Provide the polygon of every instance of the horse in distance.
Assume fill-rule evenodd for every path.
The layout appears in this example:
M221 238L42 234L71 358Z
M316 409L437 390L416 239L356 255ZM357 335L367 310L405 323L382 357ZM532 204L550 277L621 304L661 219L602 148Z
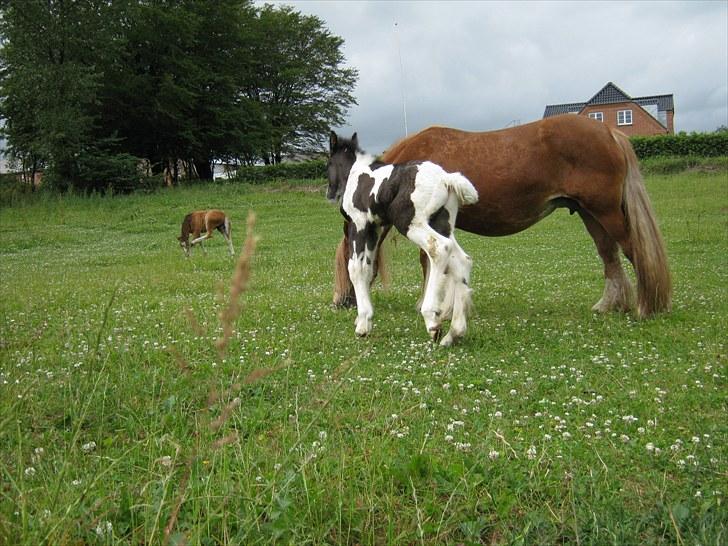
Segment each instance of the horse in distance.
M178 238L179 243L186 256L190 256L191 247L199 243L204 250L203 242L212 237L215 230L218 230L224 237L228 245L229 255L234 255L233 245L231 237L231 223L229 217L221 210L213 209L211 210L200 210L194 211L186 215L181 226L181 234Z
M327 199L340 205L342 214L348 223L347 239L349 247L347 269L356 294L357 308L355 331L358 336L367 336L372 330L373 308L369 293L380 241L392 226L420 248L429 260L429 273L421 308L427 331L433 340L439 340L443 320L451 318L450 330L439 344L449 346L465 334L471 298L469 280L472 261L455 240L454 227L460 205L475 203L478 199L477 191L465 177L458 173L449 173L430 161L419 161L402 164L382 164L360 150L356 133L349 139L341 138L332 131L330 137L330 157L327 167L328 184Z

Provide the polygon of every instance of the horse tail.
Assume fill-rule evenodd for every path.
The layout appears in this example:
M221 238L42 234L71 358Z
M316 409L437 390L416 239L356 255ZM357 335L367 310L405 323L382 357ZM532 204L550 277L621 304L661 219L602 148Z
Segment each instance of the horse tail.
M477 191L470 181L460 173L447 173L445 179L445 183L448 188L456 194L460 205L467 205L476 203L478 200L478 195Z
M349 250L349 245L347 233L348 229L348 221L344 221L344 235L337 248L335 256L334 267L334 285L333 304L337 307L347 307L352 305L355 300L353 286L350 281L348 272Z
M224 225L225 233L228 238L230 238L231 234L231 222L227 214L224 218Z
M613 131L614 137L624 154L627 164L627 173L625 178L622 199L622 207L626 217L632 249L632 259L637 281L638 316L647 317L656 313L670 310L671 306L672 286L665 245L639 168L638 160L633 148L626 135L618 131Z

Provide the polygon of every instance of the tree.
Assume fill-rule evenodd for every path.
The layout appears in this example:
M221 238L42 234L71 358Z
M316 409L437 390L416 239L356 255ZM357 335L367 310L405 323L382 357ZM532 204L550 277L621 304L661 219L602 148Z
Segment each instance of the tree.
M2 63L0 101L0 113L7 120L6 129L11 152L23 162L24 166L34 169L42 164L46 167L44 182L63 190L70 186L87 188L94 183L81 174L90 174L83 161L90 156L99 157L109 153L115 142L109 135L100 134L98 123L98 93L102 74L99 70L108 55L113 55L112 44L107 39L107 13L111 10L110 3L103 0L9 0L3 5L1 29L4 40L0 58Z
M331 34L318 17L303 15L289 7L276 8L266 4L257 14L257 24L253 30L255 39L250 43L254 67L246 92L248 97L260 105L260 125L259 152L266 163L279 163L284 154L319 151L328 134L330 126L342 124L346 110L356 102L352 94L358 74L354 68L343 68L342 39Z
M45 167L44 180L62 190L71 186L83 189L102 189L109 180L127 188L138 175L139 157L147 160L155 174L167 169L176 181L178 164L202 178L212 178L215 160L280 162L284 154L321 149L331 125L341 124L346 109L355 102L352 93L357 74L352 68L343 68L342 40L330 34L319 18L301 15L290 8L255 7L250 0L6 0L1 5L0 110L11 151L28 166Z

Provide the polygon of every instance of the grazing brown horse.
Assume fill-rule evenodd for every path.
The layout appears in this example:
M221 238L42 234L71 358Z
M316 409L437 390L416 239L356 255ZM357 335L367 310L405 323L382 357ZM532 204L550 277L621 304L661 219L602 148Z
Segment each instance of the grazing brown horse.
M395 144L380 158L387 163L401 163L414 160L429 160L452 172L459 171L473 183L480 197L477 203L463 208L457 218L456 227L469 232L486 236L503 236L517 233L530 227L560 206L578 213L594 241L604 265L605 286L602 297L593 307L594 311L629 310L633 305L632 287L621 265L619 254L620 248L635 269L637 284L637 313L642 318L670 309L672 289L665 248L640 172L637 158L627 136L597 121L574 115L562 115L504 130L488 132L469 132L441 127L430 127ZM348 245L345 237L337 251L334 300L335 305L348 305L356 301L346 271Z
M230 255L233 256L233 246L231 238L231 224L229 219L223 211L214 209L212 210L204 210L194 211L186 215L181 226L181 234L178 238L180 245L187 256L189 256L191 247L199 242L204 251L203 241L212 237L215 229L219 231L227 241ZM205 231L205 235L200 235L203 230ZM192 242L189 239L191 234L193 238Z

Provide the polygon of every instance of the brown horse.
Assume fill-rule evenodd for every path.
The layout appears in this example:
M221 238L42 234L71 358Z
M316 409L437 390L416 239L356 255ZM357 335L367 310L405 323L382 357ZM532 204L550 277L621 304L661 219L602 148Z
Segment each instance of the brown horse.
M199 242L204 251L203 241L212 237L215 229L219 231L227 241L230 255L233 256L233 246L231 238L231 222L222 210L212 210L204 210L194 211L186 215L181 226L181 234L178 238L180 245L184 251L185 255L189 256L191 247ZM200 235L203 230L205 231L205 235ZM189 239L191 234L193 238L192 242Z
M637 158L627 136L597 121L574 115L563 115L508 129L490 132L469 132L441 127L430 127L395 144L380 158L387 163L401 163L413 160L430 160L450 172L459 171L473 183L480 197L477 203L463 208L457 218L457 228L487 237L509 235L525 230L560 206L578 213L594 241L604 265L605 287L602 297L593 307L594 311L629 310L633 305L632 287L621 265L619 248L634 266L637 283L637 314L643 318L670 309L672 289L665 248L640 172ZM356 301L346 271L348 245L345 237L337 251L334 300L335 305L346 305Z

